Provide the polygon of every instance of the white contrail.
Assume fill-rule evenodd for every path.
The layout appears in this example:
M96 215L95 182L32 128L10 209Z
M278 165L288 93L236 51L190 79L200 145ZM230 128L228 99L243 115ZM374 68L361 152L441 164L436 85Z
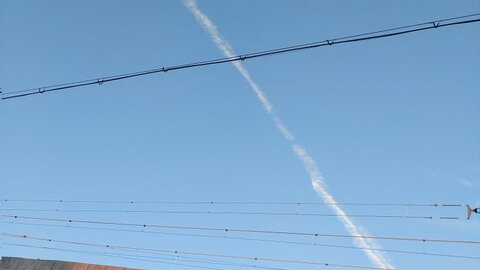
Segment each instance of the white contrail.
M249 84L266 110L285 139L291 142L292 148L297 157L301 160L310 177L312 186L314 190L333 211L351 235L358 236L365 236L367 235L361 227L356 224L336 202L332 195L328 192L325 186L324 179L314 159L307 153L306 149L297 143L292 133L275 114L273 110L273 106L261 88L255 83L246 69L241 62L237 61L232 63L239 72ZM184 0L185 5L195 17L198 22L205 28L216 45L226 57L232 57L236 56L233 49L225 39L220 34L216 26L198 7L195 0ZM374 264L378 267L388 269L393 269L394 267L383 253L377 250L378 246L372 239L360 238L355 238L354 243L361 248L371 261Z

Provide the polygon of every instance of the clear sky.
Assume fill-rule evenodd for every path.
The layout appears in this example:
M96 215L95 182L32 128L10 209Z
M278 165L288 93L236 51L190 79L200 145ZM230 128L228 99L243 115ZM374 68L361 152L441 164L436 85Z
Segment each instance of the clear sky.
M1 197L9 199L33 199L159 201L229 201L322 202L313 191L308 174L257 99L250 87L231 63L159 74L94 86L0 101L0 161ZM334 46L247 61L243 63L256 83L264 90L279 116L318 164L330 192L340 202L383 203L447 203L480 205L480 27L478 23L371 41ZM180 1L0 1L0 86L4 92L223 57L207 33ZM479 1L200 1L198 5L239 54L480 12ZM373 266L361 250L319 246L186 236L52 227L2 223L2 231L57 239L202 252L315 261ZM45 217L209 227L228 227L347 234L336 217L141 213L18 212L5 210L1 213ZM480 215L466 222L466 208L369 207L351 206L344 209L350 214L459 216L461 220L354 218L370 235L480 240ZM333 214L326 206L218 205L123 205L2 202L2 208L101 209L179 211L247 211L317 213ZM178 264L174 266L144 261L5 245L5 242L45 246L45 243L2 237L1 255L56 259L154 269L193 269ZM393 265L400 269L477 269L480 265L480 260L438 257L385 252ZM381 248L388 249L478 256L479 245L464 245L379 241ZM214 236L253 237L355 247L349 239L312 238L167 230L161 232L208 234ZM291 269L319 269L312 266L257 262L258 265ZM110 252L106 249L48 243L48 247ZM222 269L243 269L238 267L183 262Z

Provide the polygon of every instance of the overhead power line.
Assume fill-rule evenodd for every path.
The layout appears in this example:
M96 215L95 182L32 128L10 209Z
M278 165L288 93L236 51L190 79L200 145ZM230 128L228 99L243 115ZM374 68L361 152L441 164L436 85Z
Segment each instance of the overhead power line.
M303 201L299 202L287 201L164 201L142 200L74 200L52 199L3 199L3 203L48 203L71 204L128 204L132 205L139 204L166 205L278 205L317 206L339 205L348 206L353 206L396 207L463 207L463 204L441 203L386 203L364 202L343 202L335 203L313 202L309 202Z
M152 256L128 254L122 253L114 253L110 252L108 253L74 249L58 248L46 246L33 245L19 244L7 242L2 244L4 245L28 248L32 248L49 250L76 253L90 255L101 256L141 261L153 262L163 264L191 267L197 269L205 269L222 270L217 268L202 266L204 264L248 268L264 269L271 270L289 270L285 268L269 267L256 264L237 263L220 260L204 259L193 257L170 254ZM190 264L180 263L180 262L185 262Z
M460 219L459 217L445 216L436 217L432 216L402 215L391 215L369 214L348 214L340 215L334 214L316 213L294 212L270 212L264 211L260 212L248 211L206 211L190 210L186 211L182 210L130 210L108 209L43 209L21 208L6 208L2 211L9 212L33 212L78 213L119 213L132 214L136 213L147 214L178 214L183 215L187 214L202 215L239 215L262 216L272 216L295 217L336 217L340 216L362 218L382 218L405 219L432 219L453 220Z
M146 248L126 246L103 244L55 239L50 238L34 237L22 234L2 233L2 236L11 238L26 239L49 242L52 243L59 243L77 245L117 250L143 252L157 252L161 254L177 254L191 256L211 257L242 260L255 261L255 262L259 261L275 263L300 264L304 265L336 267L339 268L373 269L378 270L396 270L396 268L373 267L369 266L355 265L336 263L330 263L314 261L300 260L294 259L272 258L252 256L225 254L201 252L183 251L166 249Z
M286 240L251 237L245 237L221 235L203 234L182 233L178 233L159 231L155 231L124 229L120 229L104 227L81 226L77 226L69 224L60 225L54 224L35 223L17 222L12 221L10 222L1 222L4 224L20 225L71 229L81 229L102 231L135 233L165 235L199 238L218 239L224 240L226 239L268 243L277 244L299 245L343 249L368 250L411 255L415 255L430 256L451 258L480 260L480 257L454 254L436 253L421 251L423 252L408 250L385 249L381 248L361 248L356 246L352 246L333 244L325 244L316 240L311 242Z
M86 224L121 226L147 228L158 228L167 229L184 230L220 232L245 233L267 234L272 235L276 234L279 235L304 236L321 237L352 238L376 239L379 240L408 241L445 243L454 244L480 244L480 241L474 240L439 239L418 238L412 237L399 237L377 236L354 235L344 234L313 233L311 232L285 231L251 229L226 228L210 227L183 226L157 224L127 223L92 220L64 219L26 216L8 215L3 215L1 217L13 219L36 220L55 222L60 222Z
M129 73L96 78L79 81L15 91L3 93L1 99L9 99L49 92L69 89L92 85L101 85L105 83L158 73L198 67L214 65L245 60L299 51L333 45L371 40L401 35L433 29L474 23L480 22L480 18L473 18L479 16L480 13L476 13L467 15L432 21L371 32L348 36L286 47L244 54L231 57L221 58L185 64L170 66Z

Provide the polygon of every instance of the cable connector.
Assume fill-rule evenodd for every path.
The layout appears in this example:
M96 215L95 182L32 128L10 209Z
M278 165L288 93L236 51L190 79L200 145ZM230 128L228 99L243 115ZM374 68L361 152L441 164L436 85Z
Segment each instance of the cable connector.
M478 207L473 209L469 206L471 205L466 205L467 209L467 220L470 220L472 213L476 213L477 215L480 211L480 207L479 209Z

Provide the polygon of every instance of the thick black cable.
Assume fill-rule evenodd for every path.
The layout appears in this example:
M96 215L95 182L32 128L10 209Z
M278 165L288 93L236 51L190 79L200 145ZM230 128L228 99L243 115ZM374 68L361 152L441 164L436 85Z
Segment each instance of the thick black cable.
M337 44L349 43L369 40L389 37L438 28L471 23L480 22L480 19L475 19L451 22L460 18L469 18L479 16L480 13L421 23L408 26L399 27L377 31L355 35L316 42L297 45L270 50L263 51L230 57L216 59L193 63L165 67L130 73L97 78L68 83L54 85L36 88L14 91L3 93L1 99L8 99L22 97L42 93L63 90L96 84L100 85L104 83L157 73L190 68L213 65L231 62L242 61L250 59L310 49ZM402 31L392 32L393 29Z
M347 39L355 38L377 34L384 33L416 27L428 25L433 25L437 23L441 23L442 22L455 20L472 17L480 15L480 13L476 13L468 15L461 16L448 18L435 21L419 23L398 27L369 32L365 33L352 35L334 39L330 40L334 42ZM281 49L291 49L298 48L302 46L307 46L319 44L327 42L327 40L323 40L325 41L314 42L298 45L291 46L282 48ZM263 51L259 53L263 53L274 52L280 49L272 49L272 50Z

